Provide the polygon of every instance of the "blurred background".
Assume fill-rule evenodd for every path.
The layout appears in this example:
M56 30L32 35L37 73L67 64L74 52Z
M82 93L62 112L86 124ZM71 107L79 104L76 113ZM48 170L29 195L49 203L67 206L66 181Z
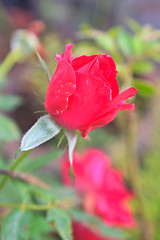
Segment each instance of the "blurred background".
M121 91L131 86L136 87L139 91L135 99L136 109L130 116L124 112L120 113L112 123L89 134L91 141L79 138L77 148L80 152L89 147L101 148L111 156L114 166L122 171L128 187L132 190L126 159L131 158L136 158L139 168L139 181L142 187L142 196L144 203L146 215L154 238L143 238L147 240L155 239L159 240L160 231L159 227L160 221L160 192L159 188L160 176L160 109L159 105L160 97L160 70L159 66L160 60L160 0L154 0L83 0L0 0L0 7L0 69L3 73L0 77L0 132L1 162L1 168L5 167L3 162L10 162L19 146L21 137L36 121L45 112L44 105L45 94L48 84L47 75L41 67L34 49L38 52L45 61L52 76L56 68L55 55L64 52L65 43L74 43L73 56L109 53L115 60L118 71L118 79ZM40 165L31 168L32 173L49 183L55 183L60 177L58 162L49 163L53 159L65 152L59 149L57 154L53 151L57 145L58 138L54 139L33 151L31 161L38 163L40 155L42 161ZM133 136L132 148L128 143L127 131ZM135 231L134 235L126 239L139 239L139 231ZM66 141L61 143L61 149L65 149ZM22 169L31 169L25 163ZM20 52L15 52L18 45ZM45 164L46 158L49 164Z
M128 0L124 0L120 1L116 0L111 1L99 0L54 0L56 1L48 0L45 1L41 0L28 0L23 1L17 0L13 1L5 0L1 0L2 5L3 9L7 10L8 18L12 18L12 25L15 25L17 27L27 27L28 24L35 19L40 19L44 21L47 26L47 30L56 31L65 38L70 37L74 37L75 32L79 30L79 26L84 23L89 24L94 27L106 30L108 28L112 26L122 24L124 25L128 17L132 18L138 21L142 25L146 24L150 24L159 29L159 18L160 4L158 0L142 0L138 1Z
M122 48L122 56L130 53L123 53L123 51L130 51L131 45L129 39L131 31L138 31L138 24L145 26L143 36L139 38L145 38L148 41L158 38L160 23L159 19L160 3L158 0L140 0L142 1L125 0L119 1L115 0L111 1L101 0L59 0L55 1L49 0L44 1L42 0L1 0L0 11L0 42L1 46L0 59L2 62L10 50L11 42L11 38L13 38L13 34L16 29L26 29L35 34L39 42L37 48L42 57L47 59L52 74L56 68L55 54L63 52L65 44L73 42L78 44L77 50L75 47L75 57L82 54L88 54L104 52L115 53L116 47ZM42 77L42 74L45 79L45 73L39 69L38 63L35 60L34 54L30 54L27 58L20 61L12 67L7 77L8 79L7 86L2 91L21 94L25 99L22 105L11 114L18 122L23 133L29 128L38 116L37 114L31 114L39 108L39 99L33 93L33 84L36 89L35 91L43 91L43 98L45 95L45 81ZM114 50L114 46L113 41L119 33L120 26L125 29L126 34L120 36ZM102 35L106 33L109 29L113 32L111 28L117 26L115 33L111 33L111 37L106 36L106 40ZM119 55L114 54L117 65L122 60ZM143 48L141 39L140 39L136 47ZM158 30L155 34L151 29L152 27ZM156 64L153 75L158 69ZM93 31L84 31L91 27ZM158 47L153 50L158 52ZM153 76L148 76L154 81ZM23 115L23 120L19 115ZM132 53L136 55L135 50ZM145 55L145 52L140 54ZM157 56L153 58L159 58ZM134 20L138 23L133 22Z

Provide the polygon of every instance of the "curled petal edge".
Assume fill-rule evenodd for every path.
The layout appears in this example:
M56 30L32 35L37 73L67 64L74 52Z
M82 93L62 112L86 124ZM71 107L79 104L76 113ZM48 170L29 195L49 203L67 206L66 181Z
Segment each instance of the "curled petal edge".
M72 49L74 45L75 44L67 44L65 48L65 52L64 53L59 55L60 54L56 54L56 60L59 62L64 59L66 59L70 61L70 63L73 59L72 53Z
M82 129L80 129L82 136L82 137L86 137L89 132L95 129L106 125L110 122L114 120L114 119L117 115L119 111L123 110L127 110L131 111L134 110L135 106L135 104L133 103L127 103L123 100L125 100L133 96L139 91L133 87L130 88L124 91L110 102L109 102L108 106L107 111L102 117L100 117L91 124L91 126L86 127Z

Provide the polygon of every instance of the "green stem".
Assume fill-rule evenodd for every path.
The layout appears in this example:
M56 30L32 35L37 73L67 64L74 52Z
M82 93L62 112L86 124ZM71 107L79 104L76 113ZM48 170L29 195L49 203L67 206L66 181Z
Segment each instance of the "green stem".
M0 140L0 158L2 158L3 160L2 153L2 148L3 142L4 141Z
M7 208L12 208L25 209L38 211L42 210L40 211L52 209L57 203L53 203L45 205L28 204L23 204L25 203L21 204L9 203L1 203L0 201L0 207Z
M137 205L138 209L137 212L139 216L139 224L141 232L142 238L140 239L145 240L153 240L152 231L151 226L147 218L143 200L142 192L142 188L140 180L140 168L138 160L136 141L137 143L137 120L136 111L132 111L134 112L129 112L127 115L126 139L127 155L127 159L126 157L127 162L128 172L129 176L128 177L131 185L136 196L138 207Z
M29 150L24 152L13 162L14 163L10 166L9 170L12 171L21 163L23 159L27 157L27 155L33 150ZM4 187L8 180L8 176L4 176L6 177L3 177L2 181L0 183L0 191L2 191L3 187Z
M1 83L6 75L10 70L16 62L17 62L21 59L22 55L21 51L19 50L15 50L17 49L10 51L9 53L4 60L0 65L0 83Z

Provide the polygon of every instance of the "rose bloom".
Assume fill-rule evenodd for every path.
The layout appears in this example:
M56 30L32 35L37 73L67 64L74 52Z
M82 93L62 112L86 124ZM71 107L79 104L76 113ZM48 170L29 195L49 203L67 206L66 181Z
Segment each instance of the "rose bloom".
M83 137L84 137L92 130L105 125L112 121L121 110L128 110L132 111L134 108L134 104L126 103L125 100L135 95L137 91L136 89L132 87L119 94L119 86L116 79L117 73L115 62L108 54L104 55L96 55L86 56L84 55L73 59L71 50L74 45L72 44L67 44L64 53L56 57L58 64L57 68L48 86L47 93L46 91L45 107L48 113L61 125L70 130L79 129Z
M100 236L98 232L94 230L94 231L88 227L83 224L74 221L72 224L73 228L73 239L76 240L115 240L113 239Z
M111 168L111 161L108 156L98 149L89 149L82 156L75 152L73 158L73 167L75 175L75 187L82 197L82 203L84 208L88 213L97 215L105 222L109 225L121 227L127 227L132 228L135 223L132 215L132 211L129 205L129 201L132 197L132 195L126 188L123 182L123 177L120 171ZM63 180L65 184L69 185L70 183L68 172L70 165L66 154L62 162L62 174Z

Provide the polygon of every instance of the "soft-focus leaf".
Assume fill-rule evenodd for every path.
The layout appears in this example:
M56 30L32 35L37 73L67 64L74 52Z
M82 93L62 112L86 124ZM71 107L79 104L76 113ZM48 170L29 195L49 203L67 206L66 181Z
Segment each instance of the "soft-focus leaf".
M117 37L117 41L119 48L122 52L124 55L129 56L133 54L132 39L131 35L127 32L126 31L122 31L122 33L121 31Z
M36 147L49 140L55 136L60 132L61 128L61 127L52 117L48 115L44 115L46 116L41 117L31 128L23 137L21 143L21 148L20 146L21 151L24 151L32 149Z
M151 83L150 82L146 82L146 81L139 79L137 79L133 81L133 84L136 89L138 89L138 94L143 95L141 96L149 97L155 94L156 90L155 86Z
M145 48L145 52L148 57L158 62L160 61L160 41L157 39L153 39L153 40L146 43ZM157 32L156 33L157 35Z
M34 200L38 203L42 205L44 204L48 204L52 202L52 203L57 200L57 199L54 194L51 190L51 188L45 189L39 186L32 185L26 184L26 192L28 195L29 197L29 194L31 199L32 197L32 200L34 195Z
M122 27L117 25L118 26L115 26L109 29L107 32L109 35L110 36L113 38L115 38L119 35L122 30Z
M49 163L50 162L57 159L61 154L62 153L61 151L56 149L55 151L55 149L52 151L42 155L39 157L32 159L34 158L30 157L29 158L28 160L21 163L18 168L19 169L26 172L31 172L39 169L43 167Z
M11 141L18 140L20 136L20 132L18 128L18 127L14 121L6 116L2 115L0 115L0 140L9 141Z
M74 189L71 187L61 186L63 185L58 184L54 184L54 186L50 191L52 195L56 196L56 199L60 201L66 201L67 199L68 203L70 201L74 203L76 200L77 202L79 198L78 197L76 194L75 189Z
M60 236L63 240L72 240L72 225L70 216L67 213L67 212L57 207L56 207L50 211L49 212L47 218L47 219L50 223L52 221L54 225L55 229L56 229Z
M70 163L72 166L73 160L73 153L77 140L77 132L74 130L69 130L65 129L65 133L68 141L69 149L69 157Z
M142 29L141 25L133 19L132 18L128 18L127 20L127 24L130 28L130 29L136 33L140 32Z
M77 43L77 44L74 50L74 55L83 55L85 52L85 55L89 55L87 56L95 54L99 54L99 50L98 49L95 45L91 44L89 43L91 42L84 41L82 42Z
M60 201L61 202L66 201L72 203L79 200L79 198L73 188L69 187L62 186L60 183L55 183L54 181L54 185L52 184L49 185L51 186L47 189L46 189L32 185L25 184L28 189L27 188L28 193L30 193L38 203L42 204L55 203L55 204Z
M106 34L105 35L101 35L97 36L96 41L98 45L108 51L108 52L113 51L115 50L115 46L113 38Z
M132 39L133 46L134 54L138 56L142 56L144 53L145 45L144 41L143 41L141 36L139 35L135 35Z
M4 219L2 223L2 230L1 228L2 238L4 240L25 240L29 239L29 235L28 226L30 222L31 216L30 212L26 211L19 210L15 210L11 212L4 218Z
M134 74L146 74L150 73L153 69L153 67L154 67L152 63L148 61L136 61L132 66L132 70Z
M18 190L15 186L15 181L8 181L8 182L5 187L4 189L3 187L3 194L0 194L0 202L7 202L9 201L13 203L21 202L22 200L21 196L19 192L19 188ZM0 177L0 181L2 178L2 174Z
M31 201L32 197L29 191L29 189L30 185L24 181L16 181L15 179L14 184L14 189L16 189L18 193L18 194L21 198L22 200L23 198L23 202L28 203Z
M16 108L21 105L22 101L22 98L18 96L10 95L6 96L8 95L1 95L0 98L0 109L6 111L11 111L15 109Z
M51 80L51 77L47 66L45 62L39 54L37 51L37 55L40 63L42 67L45 71L47 74L49 81Z
M94 226L98 227L101 233L104 237L114 237L120 239L118 238L123 238L125 234L124 235L123 231L117 229L112 227L108 226L105 224L98 218L94 216L92 216L79 210L72 209L70 210L69 211L70 215L77 221L84 223L89 223Z
M43 236L43 239L45 239L45 235L49 234L52 230L52 228L48 222L43 216L34 214L32 220L31 225L30 223L30 228L29 228L31 239L37 240L42 239Z
M5 161L0 155L0 169L5 169L6 167Z

